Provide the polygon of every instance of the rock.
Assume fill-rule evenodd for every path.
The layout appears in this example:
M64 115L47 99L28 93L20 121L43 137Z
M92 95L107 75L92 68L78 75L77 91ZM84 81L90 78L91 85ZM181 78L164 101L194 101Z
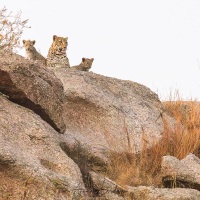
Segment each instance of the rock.
M173 189L162 188L146 187L147 186L132 187L128 186L127 190L129 194L127 194L127 197L131 198L129 199L140 200L181 200L199 200L200 198L200 192L196 190L192 189L175 188Z
M89 173L89 177L90 176L93 188L94 189L98 191L102 194L110 192L113 193L118 193L122 194L126 191L124 189L113 181L108 178L97 173L92 171L90 171Z
M64 152L59 145L59 134L48 124L32 111L28 109L9 101L6 97L0 94L0 177L1 181L0 188L0 199L28 199L53 200L57 199L62 200L73 199L78 194L77 191L85 192L85 188L79 168Z
M111 200L131 199L138 200L142 200L140 199L147 200L175 200L173 199L180 200L199 200L200 198L200 192L196 190L192 189L175 188L171 189L167 188L158 188L146 186L140 186L136 187L126 186L122 188L122 187L113 181L106 177L95 172L90 171L89 174L90 180L91 178L91 183L93 190L98 191L98 195L103 198Z
M162 159L161 168L162 172L163 182L166 187L173 187L171 186L180 187L187 187L196 189L200 191L200 159L194 155L193 154L189 154L185 159L179 160L176 158L172 156L164 156Z
M28 108L32 110L36 113L41 116L41 118L51 125L56 131L63 133L65 130L65 125L62 116L63 87L61 82L57 79L53 73L42 65L39 65L37 62L29 61L20 56L16 54L4 54L0 53L0 91L6 95L10 96L10 100L16 103Z
M99 157L106 161L107 157L107 152L112 151L116 151L120 152L124 151L135 152L141 150L142 145L145 141L149 147L151 142L155 142L160 139L163 132L162 105L157 95L148 88L135 82L125 81L107 77L90 72L81 72L63 68L54 70L55 75L60 79L64 87L65 96L63 108L63 116L66 126L66 131L62 140L69 146L73 148L73 144L78 141L91 151L94 155Z
M106 192L103 196L104 196L104 200L127 200L125 198L116 194L110 192Z

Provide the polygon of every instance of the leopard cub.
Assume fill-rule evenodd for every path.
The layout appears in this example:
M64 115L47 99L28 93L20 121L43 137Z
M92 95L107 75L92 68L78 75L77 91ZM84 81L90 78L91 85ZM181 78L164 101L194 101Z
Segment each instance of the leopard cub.
M91 67L94 60L94 58L88 59L90 58L82 58L82 62L78 65L77 66L73 66L69 69L75 70L82 71L89 71Z
M23 45L26 51L26 55L28 59L36 61L36 60L41 62L42 64L46 65L46 59L38 52L34 46L35 44L35 40L31 41L32 40L23 40Z

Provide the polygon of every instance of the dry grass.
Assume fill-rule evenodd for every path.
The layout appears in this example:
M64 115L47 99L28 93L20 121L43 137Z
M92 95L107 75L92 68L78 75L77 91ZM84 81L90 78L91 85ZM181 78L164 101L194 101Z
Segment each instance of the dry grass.
M193 153L200 158L200 103L196 101L184 101L180 99L179 95L176 95L176 100L171 99L163 103L166 113L167 113L175 118L177 122L177 126L172 130L169 125L165 118L163 119L164 125L164 131L162 139L157 143L150 149L148 149L144 141L143 146L143 150L138 154L133 154L129 152L123 153L112 153L110 157L111 159L111 163L107 168L106 175L119 184L123 186L128 185L136 186L141 185L147 185L162 186L161 178L160 176L161 160L163 156L168 155L174 156L178 158L178 159L182 159L190 153Z

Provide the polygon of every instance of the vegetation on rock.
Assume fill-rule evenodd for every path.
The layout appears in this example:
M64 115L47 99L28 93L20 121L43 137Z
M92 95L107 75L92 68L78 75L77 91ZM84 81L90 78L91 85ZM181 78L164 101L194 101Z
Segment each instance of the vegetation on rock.
M169 124L167 120L163 118L164 122L164 132L161 140L153 145L153 147L149 149L147 148L148 138L144 135L142 142L143 149L139 154L135 154L130 151L120 153L112 152L110 158L111 162L109 166L108 164L106 175L117 183L121 185L128 185L137 186L141 185L152 186L162 186L161 165L162 157L168 155L173 156L179 159L183 159L185 157L190 153L192 153L200 158L200 103L194 100L188 101L181 100L180 95L176 94L175 96L168 101L163 102L165 112L175 118L177 122L177 124L174 128L170 128Z

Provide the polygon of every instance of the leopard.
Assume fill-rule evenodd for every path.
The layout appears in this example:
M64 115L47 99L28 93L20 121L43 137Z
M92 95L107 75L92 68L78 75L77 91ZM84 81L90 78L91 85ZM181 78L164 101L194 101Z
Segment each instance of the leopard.
M89 71L92 66L92 64L94 60L94 58L84 58L83 56L82 61L79 65L73 66L69 69L75 70L82 71Z
M41 62L42 64L46 65L46 58L41 55L36 49L34 46L36 42L35 40L24 40L22 41L26 52L26 55L27 59Z
M53 35L53 41L50 48L49 49L47 57L47 67L56 68L64 67L66 68L70 68L69 60L66 53L68 44L68 37L62 37L55 35Z

